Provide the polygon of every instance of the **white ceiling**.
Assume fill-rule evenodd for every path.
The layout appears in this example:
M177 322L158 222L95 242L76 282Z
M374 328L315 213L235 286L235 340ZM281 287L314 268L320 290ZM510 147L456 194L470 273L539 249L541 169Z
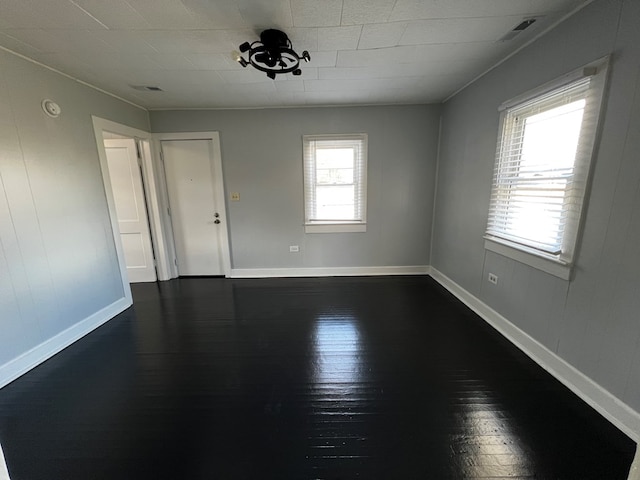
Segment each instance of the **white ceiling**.
M321 105L391 104L440 102L525 43L589 0L0 0L0 45L146 108L234 108ZM309 50L312 62L302 64L302 76L282 75L273 81L251 67L243 68L231 59L230 53L244 42L258 40L259 33L268 27L286 31L298 53ZM541 17L535 24L511 41L498 41L525 18ZM132 89L130 85L148 85L161 87L163 92L143 92Z

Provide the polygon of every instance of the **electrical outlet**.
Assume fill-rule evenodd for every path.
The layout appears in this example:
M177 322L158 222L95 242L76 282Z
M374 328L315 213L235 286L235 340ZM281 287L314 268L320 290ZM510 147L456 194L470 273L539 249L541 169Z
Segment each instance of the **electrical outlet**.
M492 273L489 273L488 276L488 281L496 285L497 285L498 281L498 276Z
M240 194L238 192L235 192L231 193L231 200L234 201L239 201L240 199Z
M297 245L292 245L288 247L290 248L289 249L290 253L295 253L299 252L299 246Z

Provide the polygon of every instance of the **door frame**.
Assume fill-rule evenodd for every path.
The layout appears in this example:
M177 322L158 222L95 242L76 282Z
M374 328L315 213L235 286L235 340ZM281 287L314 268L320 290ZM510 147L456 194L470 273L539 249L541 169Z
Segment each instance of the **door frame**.
M154 166L153 138L151 133L98 117L92 116L93 127L103 180L105 187L105 192L111 223L113 237L119 264L124 292L129 301L132 301L131 290L127 274L123 248L121 242L117 214L108 172L108 166L103 133L105 131L131 138L139 142L142 159L142 180L144 190L152 244L155 255L157 275L158 280L170 280L171 276L169 255L164 225L160 212L158 175Z
M162 141L196 140L207 140L212 142L212 150L211 167L214 175L213 185L215 200L219 210L221 223L217 231L223 272L225 277L231 277L231 267L229 233L224 177L223 173L219 131L214 131L202 132L156 133L152 134L156 163L159 167L157 171L164 187L162 194L163 208L162 212L165 222L169 229L167 237L170 241L173 260L170 264L172 278L178 277L178 271L175 259L175 246L173 242L173 226L169 213L169 207L167 185L162 154Z

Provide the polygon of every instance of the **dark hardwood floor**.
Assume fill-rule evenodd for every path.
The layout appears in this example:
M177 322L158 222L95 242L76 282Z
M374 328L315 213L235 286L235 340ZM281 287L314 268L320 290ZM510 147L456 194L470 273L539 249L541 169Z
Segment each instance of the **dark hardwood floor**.
M0 391L0 439L12 480L165 479L467 479L626 480L636 445L525 356L428 277L345 278L244 280L202 278L133 285L135 306Z

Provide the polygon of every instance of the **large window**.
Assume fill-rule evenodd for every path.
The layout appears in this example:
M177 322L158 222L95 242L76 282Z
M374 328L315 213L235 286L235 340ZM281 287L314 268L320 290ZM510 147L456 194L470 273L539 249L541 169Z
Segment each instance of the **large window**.
M366 230L366 184L367 134L352 135L305 135L303 139L304 153L305 229L307 233L344 232L360 232Z
M575 251L586 192L589 172L606 74L606 62L600 62L575 72L524 96L506 103L501 108L501 126L498 142L485 246L489 249L522 261L563 278L568 278Z

